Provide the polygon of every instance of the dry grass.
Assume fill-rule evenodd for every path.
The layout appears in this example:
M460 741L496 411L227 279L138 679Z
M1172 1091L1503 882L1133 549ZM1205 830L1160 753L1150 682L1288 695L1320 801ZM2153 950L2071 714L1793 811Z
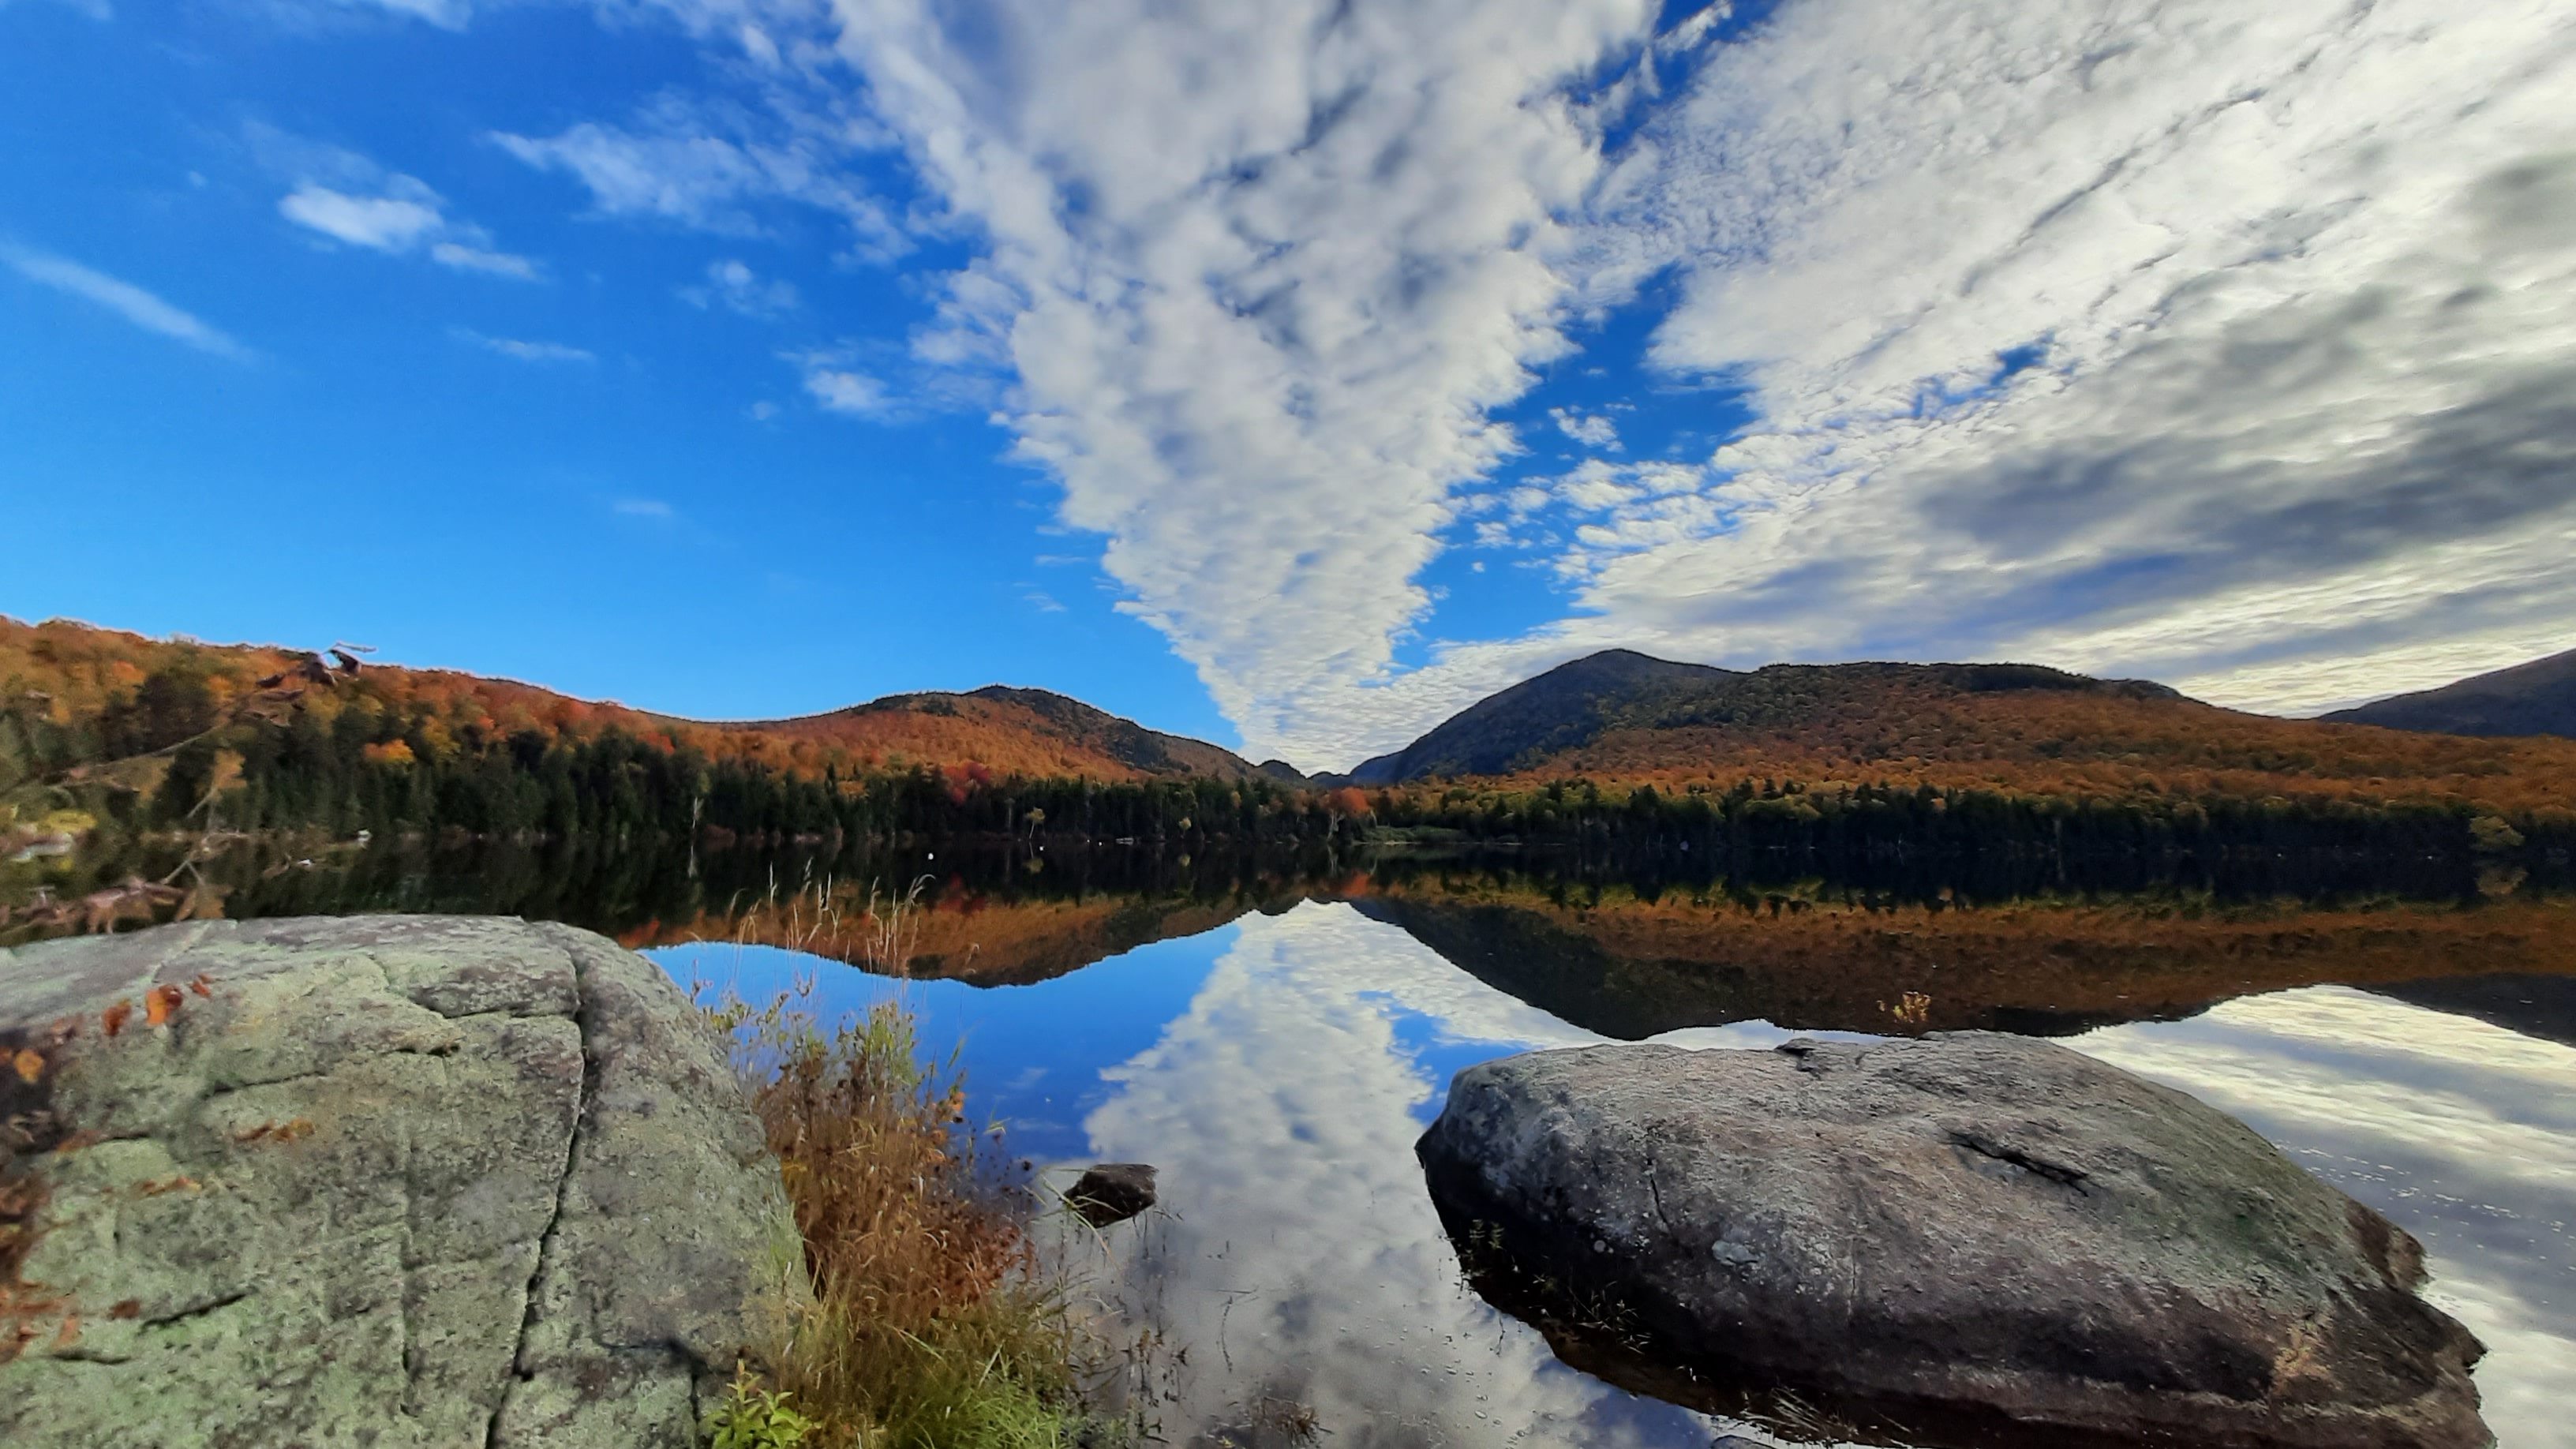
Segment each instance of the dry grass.
M1083 1411L1084 1370L1102 1347L1089 1320L1075 1313L1066 1272L1040 1252L1030 1234L1037 1198L1002 1157L996 1135L968 1129L962 1075L922 1056L910 1013L897 998L827 1032L786 995L755 1012L735 1002L715 1014L729 1029L801 1231L811 1295L772 1370L795 1410L817 1421L804 1443L846 1449L1009 1449L1116 1442L1117 1437ZM865 956L878 968L902 974L917 892L867 912Z
M920 1064L910 1016L893 1002L828 1036L791 1027L775 1074L754 1097L802 1232L814 1299L777 1371L780 1383L822 1426L822 1442L912 1449L1054 1445L1068 1442L1078 1416L1071 1365L1082 1347L1080 1330L1026 1235L1029 1199L1002 1180L964 1128L962 1083Z

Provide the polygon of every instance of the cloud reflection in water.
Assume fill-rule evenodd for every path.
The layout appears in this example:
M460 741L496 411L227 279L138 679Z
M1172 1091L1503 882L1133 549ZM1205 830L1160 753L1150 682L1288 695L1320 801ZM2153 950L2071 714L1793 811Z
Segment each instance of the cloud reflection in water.
M2105 1027L2068 1043L2101 1059L2180 1089L2243 1119L2311 1171L2405 1227L2425 1243L2432 1277L2426 1297L2467 1324L2490 1349L2476 1371L2487 1421L2504 1449L2569 1449L2576 1436L2567 1408L2576 1364L2576 1049L2344 987L2313 987L2228 1002L2187 1021Z
M1167 1212L1109 1236L1109 1248L1155 1278L1136 1292L1190 1357L1163 1425L1173 1443L1242 1419L1264 1395L1312 1406L1335 1446L1569 1444L1698 1449L1727 1426L1622 1392L1556 1362L1538 1333L1494 1311L1464 1287L1411 1151L1459 1066L1515 1051L1604 1041L1482 982L1397 928L1336 903L1306 902L1279 916L1251 914L1208 936L1150 946L1038 985L986 989L919 981L902 988L934 1050L960 1039L979 1112L1020 1120L1013 1145L1041 1155L1155 1162ZM2344 987L2315 987L2241 999L2185 1021L2107 1027L2067 1043L2237 1114L2314 1172L2404 1225L2427 1245L2435 1301L2470 1325L2490 1347L2476 1374L2502 1449L2576 1449L2562 1391L2576 1353L2576 1049ZM791 952L656 951L674 975L732 978L756 998L798 968L820 976L827 1015L884 997L893 984ZM1673 1032L1654 1039L1693 1048L1767 1048L1794 1033L1749 1022Z

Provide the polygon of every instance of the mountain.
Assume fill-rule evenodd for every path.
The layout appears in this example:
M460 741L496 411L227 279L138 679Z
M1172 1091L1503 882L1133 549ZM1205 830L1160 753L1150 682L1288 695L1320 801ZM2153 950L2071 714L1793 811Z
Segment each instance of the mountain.
M2325 720L2376 725L2388 728L2479 736L2576 735L2576 649L2517 666L2468 678L2434 689L2399 695L2323 716Z
M2372 806L2404 801L2511 810L2576 807L2576 741L2553 738L2477 738L2240 713L2189 699L2156 682L2098 679L2034 665L1865 663L1769 666L1745 673L1676 665L1631 654L1577 661L1470 708L1405 750L1368 763L1366 785L1412 788L1425 823L1529 807L1533 791L1550 797L1578 782L1696 794L1774 782L1785 790L1870 785L2029 796L2340 801ZM1439 806L1429 783L1455 774L1477 777L1457 809Z
M1738 732L1839 732L1893 707L1945 696L2043 691L2133 698L2180 698L2167 687L2141 681L2103 681L2038 666L2006 664L1912 664L1772 665L1750 673L1662 660L1627 650L1609 650L1569 662L1480 701L1397 752L1368 760L1349 773L1351 783L1383 785L1441 776L1496 775L1566 767L1565 757L1602 742L1653 732L1716 728Z
M47 727L75 757L100 762L157 752L226 718L250 715L281 723L308 715L319 728L336 728L340 717L415 721L424 747L535 734L587 737L611 730L720 759L746 759L808 777L928 765L950 770L1118 781L1164 777L1277 778L1216 745L1154 731L1059 694L996 685L968 693L907 693L816 715L767 721L700 721L575 698L519 681L371 663L344 652L337 658L273 646L207 644L182 638L161 640L59 619L33 625L0 615L0 777L12 777L33 763L15 760L39 725Z
M1702 665L1666 661L1615 648L1568 662L1499 692L1453 716L1400 751L1366 760L1347 774L1349 783L1371 785L1402 783L1431 776L1505 774L1557 751L1588 742L1616 719L1657 702L1685 696L1742 677L1734 672Z
M910 760L938 763L972 760L993 769L1032 775L1128 778L1147 776L1212 776L1236 782L1267 773L1221 747L1206 742L1152 730L1069 697L1038 689L994 685L963 693L931 692L900 694L813 716L719 727L795 739L825 741L881 761L900 755Z

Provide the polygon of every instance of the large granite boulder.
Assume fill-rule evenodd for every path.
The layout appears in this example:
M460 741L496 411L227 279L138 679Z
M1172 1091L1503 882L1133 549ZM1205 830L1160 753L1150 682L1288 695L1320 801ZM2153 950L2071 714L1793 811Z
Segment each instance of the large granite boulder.
M1870 1045L1792 1042L1775 1051L1689 1051L1647 1044L1533 1053L1466 1068L1418 1149L1436 1203L1469 1271L1489 1299L1540 1324L1566 1359L1634 1389L1829 1436L1922 1444L2312 1446L2316 1449L2464 1449L2489 1443L2468 1369L2483 1350L2463 1327L2417 1298L2422 1251L2404 1231L2299 1168L2243 1124L2188 1097L2061 1047L2007 1035L1960 1033Z
M15 1448L90 1446L566 1446L686 1446L738 1357L773 1344L799 1277L796 1233L764 1142L714 1034L657 967L588 932L508 918L358 917L191 924L0 951L0 1114L9 1129L0 1230L0 1440Z

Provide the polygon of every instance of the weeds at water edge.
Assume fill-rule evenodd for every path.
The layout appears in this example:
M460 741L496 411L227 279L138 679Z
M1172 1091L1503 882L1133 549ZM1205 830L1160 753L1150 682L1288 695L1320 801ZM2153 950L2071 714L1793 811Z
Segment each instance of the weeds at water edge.
M1041 1449L1119 1444L1129 1436L1084 1412L1081 1367L1102 1352L1092 1321L1076 1313L1066 1272L1038 1251L1028 1231L1037 1200L1001 1159L997 1137L966 1129L962 1080L953 1065L926 1062L900 997L827 1031L790 994L756 1010L733 1000L710 1013L729 1032L800 1230L811 1294L772 1365L776 1399L810 1422L792 1442L818 1449ZM889 959L870 963L899 975L910 895L872 910L862 928Z

